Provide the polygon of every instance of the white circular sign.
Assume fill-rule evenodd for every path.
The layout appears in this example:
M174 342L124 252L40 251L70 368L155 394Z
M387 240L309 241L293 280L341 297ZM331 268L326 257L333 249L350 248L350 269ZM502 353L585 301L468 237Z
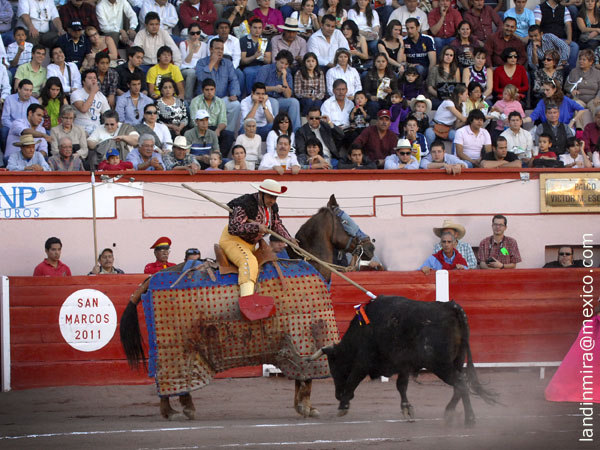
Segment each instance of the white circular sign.
M69 345L78 350L88 352L99 350L111 340L115 332L117 324L117 315L112 301L102 292L92 289L82 289L71 294L65 301L60 309L59 324L62 336Z

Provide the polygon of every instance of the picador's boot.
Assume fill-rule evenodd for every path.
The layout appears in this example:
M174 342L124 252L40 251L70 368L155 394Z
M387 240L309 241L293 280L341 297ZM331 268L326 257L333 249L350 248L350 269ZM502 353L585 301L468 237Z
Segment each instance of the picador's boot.
M254 293L254 287L255 285L251 280L240 285L240 294L239 303L240 309L245 318L252 321L269 317L275 314L274 298L267 296L262 296Z

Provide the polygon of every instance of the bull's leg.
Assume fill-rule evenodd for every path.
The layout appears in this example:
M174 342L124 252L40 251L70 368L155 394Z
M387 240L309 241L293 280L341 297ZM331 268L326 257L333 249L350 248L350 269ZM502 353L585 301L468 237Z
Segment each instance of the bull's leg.
M173 420L178 413L179 415L179 412L171 408L171 407L168 396L161 396L160 399L160 412L163 417L168 420Z
M181 395L179 398L180 403L183 407L183 412L186 417L191 420L195 419L195 409L190 392L185 394Z
M474 412L471 404L468 384L467 381L467 376L465 372L461 372L458 378L457 385L460 392L463 404L465 415L465 426L471 426L475 425L476 420Z
M339 396L336 391L336 397L340 402L338 408L338 416L343 416L348 413L350 405L350 401L354 396L354 392L357 387L367 374L357 370L358 369L353 369L350 374L346 381L344 388L341 392Z
M453 395L450 401L445 408L445 412L444 416L446 424L448 425L452 423L456 406L462 395L459 389L454 385Z
M475 424L475 416L471 405L466 373L461 370L457 370L454 366L450 365L449 366L432 371L445 382L450 385L454 386L454 393L452 398L446 408L445 415L447 423L459 399L462 399L464 408L465 417L464 422L466 426L471 426Z
M310 400L311 391L312 387L312 380L304 380L306 381L295 380L295 395L294 406L297 412L304 417L319 417L319 413L317 409L312 407Z
M401 398L401 407L403 418L409 420L409 422L414 422L414 410L407 397L407 389L409 378L409 374L406 372L399 372L396 383L397 390L399 391Z

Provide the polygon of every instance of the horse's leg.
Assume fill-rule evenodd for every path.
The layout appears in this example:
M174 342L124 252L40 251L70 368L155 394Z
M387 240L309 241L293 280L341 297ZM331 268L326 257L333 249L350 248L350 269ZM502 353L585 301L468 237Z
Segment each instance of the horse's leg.
M319 411L315 408L313 408L310 399L311 394L312 390L312 379L310 379L305 381L306 386L305 391L305 404L308 409L309 407L309 416L312 417L316 418L320 417L320 415Z
M181 395L179 398L180 403L183 407L183 412L186 417L191 420L195 419L195 409L190 392L185 394Z
M165 419L169 420L173 420L173 419L179 412L171 408L171 407L168 396L161 396L160 399L160 410L161 414Z
M304 417L319 417L319 413L316 409L311 406L310 398L312 385L312 380L301 381L295 379L296 389L294 405L297 412Z

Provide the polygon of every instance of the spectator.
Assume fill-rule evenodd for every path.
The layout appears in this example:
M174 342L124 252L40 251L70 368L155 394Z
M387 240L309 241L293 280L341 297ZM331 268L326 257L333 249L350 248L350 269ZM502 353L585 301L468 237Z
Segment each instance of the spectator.
M530 70L536 70L547 66L541 63L545 62L546 54L550 51L554 51L559 55L557 61L555 61L557 68L566 69L568 64L570 50L568 45L562 40L551 33L543 33L539 25L532 25L529 29L529 42L527 46L527 57Z
M203 166L207 166L209 163L209 154L215 151L223 151L226 155L228 151L220 149L219 142L215 132L209 129L209 113L205 110L197 110L195 117L195 122L196 126L192 129L186 131L184 135L187 141L187 143L191 145L191 152Z
M190 102L194 95L197 80L196 77L195 68L198 61L202 56L202 48L208 46L199 40L201 32L198 24L190 24L188 31L187 39L179 43L179 48L181 52L182 58L181 73L185 81L185 101ZM239 43L237 43L238 51L238 65L239 63ZM231 35L231 39L238 39L232 36Z
M60 81L57 77L49 77L41 92L41 105L44 109L44 117L42 125L48 132L53 127L58 125L58 123L60 108L64 105L68 103Z
M465 126L457 130L454 140L454 144L456 148L456 154L459 158L467 163L467 167L471 168L475 167L479 167L483 156L492 150L491 145L491 138L489 133L483 126L485 119L484 115L480 110L476 109L469 113Z
M234 145L232 149L232 159L224 165L224 170L254 170L254 164L246 161L246 151L243 145Z
M150 134L142 134L139 139L138 147L136 148L127 155L127 160L132 163L135 170L148 170L152 171L159 170L165 170L161 154L157 151L154 150L155 144L154 137Z
M296 98L300 100L301 114L303 116L307 115L309 110L314 107L320 108L322 104L326 94L325 76L318 64L317 56L313 53L309 52L304 55L300 68L294 76L294 90Z
M298 36L300 29L296 18L290 17L285 20L285 24L279 28L283 34L275 36L271 39L271 50L273 55L278 55L281 50L287 50L292 54L294 62L291 67L297 69L302 61L304 56L307 52L307 44L305 38ZM313 0L303 0L303 3L313 3ZM313 14L318 30L318 20Z
M179 19L178 13L174 5L166 0L143 0L138 16L140 22L145 22L145 18L149 12L153 12L159 15L160 23L160 28L164 30L172 36L174 26L178 25ZM216 18L216 13L214 13L209 22L210 30L211 32L206 34L212 34L212 26ZM199 16L195 22L199 22L201 20ZM199 15L198 9L194 12ZM183 3L180 8L184 9Z
M396 71L400 73L404 71L405 66L404 64L406 60L405 55L404 43L402 35L402 26L398 20L392 20L394 21L389 21L386 27L384 36L378 43L378 52L386 54L389 65ZM351 52L355 55L351 48Z
M554 35L565 42L570 47L569 58L569 66L572 70L576 65L577 59L577 55L579 51L579 47L577 43L573 41L572 18L568 9L562 4L554 0L547 0L535 7L534 12L536 25L539 25L541 32Z
M580 52L578 57L579 65L570 72L565 82L565 91L570 93L573 97L580 105L585 106L591 111L600 105L600 70L593 67L594 61L594 53L589 49L585 49ZM583 124L579 123L577 128L583 128Z
M340 161L337 168L342 169L359 170L364 169L368 170L377 169L376 163L371 161L370 160L367 155L363 154L363 148L355 144L352 144L348 158L344 161Z
M404 135L400 137L408 140L410 142L413 155L419 161L425 156L429 154L429 149L428 144L424 135L418 132L418 121L414 115L410 115L407 119L404 126Z
M27 119L17 119L11 123L5 149L5 158L9 158L11 154L20 152L18 147L23 147L19 142L24 135L30 135L34 138L39 139L35 144L35 151L41 153L45 159L48 155L48 142L51 140L42 125L44 114L44 110L42 106L38 104L31 104L27 109Z
M247 9L248 0L235 0L234 5L230 8L222 13L222 17L230 23L233 30L241 26L244 27L243 22L249 22L250 18L253 17L253 13L248 7Z
M216 35L209 37L208 42L216 37L218 37L224 41L224 56L232 61L241 86L244 84L244 77L243 73L239 68L241 60L241 51L240 42L238 38L230 34L231 32L231 26L226 20L220 19L215 24ZM208 45L202 44L200 52L200 57L204 57L208 56Z
M144 269L144 274L153 274L159 272L159 271L175 265L174 263L168 262L169 255L172 242L168 237L161 237L149 248L154 249L154 254L156 261L152 263L147 264Z
M509 18L515 18L517 25L515 32L515 35L526 45L529 40L529 28L535 24L535 19L533 11L526 7L527 0L514 0L514 7L507 10L503 15L504 19Z
M485 45L487 56L487 65L494 67L502 66L505 62L501 55L505 49L510 48L517 52L518 56L517 64L525 65L527 61L527 54L525 46L519 37L514 34L517 27L517 22L515 18L511 17L505 17L502 28L487 38Z
M116 103L115 98L118 85L118 75L116 71L110 67L110 59L107 53L101 52L96 54L95 59L98 83L100 87L100 91L106 98L111 108L114 108Z
M74 62L66 62L63 49L59 46L54 46L51 50L51 59L52 63L47 66L47 78L56 77L58 78L62 86L64 93L69 95L74 91L82 87L80 70Z
M0 0L0 34L10 36L10 31L13 27L13 17L14 13L13 8L11 4L8 0Z
M177 136L174 141L172 151L166 154L163 159L165 167L165 170L186 170L190 175L194 175L201 169L195 157L187 151L191 148L191 144L188 144L186 138L182 136Z
M298 156L298 161L302 170L325 169L331 169L331 161L323 155L323 150L321 142L315 138L310 138L306 144L306 153Z
M47 78L47 72L46 68L42 66L46 55L46 48L36 43L32 49L32 57L31 61L19 66L15 74L13 86L15 90L16 90L21 81L26 79L31 81L33 85L33 90L32 95L38 99L41 90Z
M474 58L474 63L471 67L464 67L462 77L463 83L467 86L474 82L479 84L482 90L481 98L485 100L491 96L493 89L493 69L486 67L487 57L487 51L482 47L478 47L473 50Z
M95 58L97 54L102 52L109 54L111 65L112 68L114 63L116 66L119 56L115 42L110 36L101 36L97 28L91 26L85 27L85 34L91 45L91 50L86 56L82 65L82 69L92 68L95 64Z
M331 127L338 127L338 133L334 133L334 138L340 135L339 131L344 132L350 125L350 119L349 117L354 105L347 97L347 86L345 80L336 80L333 85L334 96L327 99L321 107L322 119ZM341 148L341 140L336 142L336 148Z
M401 138L397 142L395 149L395 154L391 154L385 158L384 165L384 169L388 170L401 169L414 170L419 169L419 163L416 158L412 154L410 141Z
M449 46L445 46L441 52L441 60L435 65L429 66L429 73L427 78L428 92L430 98L432 98L434 110L442 103L441 102L450 97L450 89L447 88L448 83L459 83L461 78L455 49Z
M201 85L205 79L210 78L215 81L216 89L216 96L224 100L227 111L227 131L236 132L239 125L240 115L240 102L237 100L241 93L238 77L236 75L232 62L223 58L224 50L224 42L219 38L215 38L209 43L210 52L210 56L200 59L196 66L196 78ZM197 93L201 94L201 86Z
M351 56L350 65L355 68L361 73L373 66L372 65L372 60L370 59L367 42L364 36L361 35L357 24L351 20L346 20L342 26L341 30L345 38L347 39Z
M59 37L56 45L61 47L65 55L66 61L74 63L80 68L84 60L85 56L89 54L91 50L91 43L87 37L83 33L83 29L82 22L78 20L74 20L67 26L67 33Z
M436 54L434 41L432 37L421 34L419 21L414 18L409 18L406 22L407 35L404 39L404 44L406 61L409 66L414 66L423 78L428 72L430 66L434 66L436 62Z
M391 93L398 90L398 79L391 65L387 62L389 61L386 53L377 53L374 58L374 67L367 72L362 81L365 94L369 100L367 106L368 116L375 117L378 111L382 109L389 109L391 105ZM329 79L329 73L336 69L331 69L327 75Z
M141 77L142 81L141 93L148 95L148 87L145 80L146 80L145 74L140 67L143 61L144 53L143 47L135 46L127 48L127 57L128 61L118 66L116 70L119 76L119 84L117 90L117 95L121 96L130 88L129 84L133 75L138 73Z
M452 41L450 45L457 50L457 59L460 64L460 66L463 70L472 66L475 64L474 54L473 50L477 48L482 48L483 44L473 36L471 25L468 21L464 20L459 23L456 38Z
M584 107L575 101L565 96L560 86L552 79L547 82L543 83L544 99L538 102L534 110L524 121L525 123L532 122L539 120L543 123L547 120L543 114L547 104L552 103L558 106L560 111L559 122L568 124L570 128L574 128L579 119L584 115Z
M142 133L148 133L153 135L155 139L155 144L159 152L163 153L166 151L170 151L172 144L172 139L168 128L164 124L157 122L158 116L158 110L154 104L149 104L144 107L144 119L141 125L135 127Z
M403 27L403 35L406 36L408 32L407 22L409 18L415 19L421 27L421 31L425 32L429 30L429 24L426 12L417 7L420 1L417 0L405 0L404 5L399 7L389 16L388 23L393 20L398 20Z
M114 257L113 250L109 248L105 248L100 254L98 258L98 262L94 266L92 270L87 275L91 275L108 274L110 275L115 274L124 274L124 271L118 268L114 267Z
M256 120L257 133L259 134L262 140L266 140L268 133L272 130L275 113L274 114L274 107L275 100L271 100L267 94L265 84L261 82L257 82L253 86L251 95L243 99L241 103L241 113L242 119L252 118Z
M358 0L348 9L348 20L352 20L357 24L361 34L366 39L369 51L372 54L376 52L380 28L379 15L374 12L369 0ZM405 3L413 3L416 10L417 0L409 0Z
M464 13L464 19L470 23L474 38L483 43L487 41L493 34L493 25L495 25L498 30L502 27L502 21L497 12L490 6L485 4L485 0L471 0L472 8Z
M10 171L49 171L51 170L45 160L42 152L36 150L36 146L40 141L36 142L31 134L24 134L20 137L19 142L15 142L13 146L20 147L20 151L11 153L8 159L7 168Z
M34 268L33 276L71 276L71 272L68 266L61 262L60 259L62 248L62 243L59 238L51 237L45 241L45 250L47 258Z
M424 78L420 74L414 66L410 67L407 67L400 79L398 83L398 89L404 99L411 100L419 96L423 96L426 92L426 87Z
M153 100L141 92L142 84L144 78L142 74L136 72L131 75L128 85L129 90L116 98L116 110L123 122L134 125L143 123L143 112L146 105L150 105L154 103Z
M324 156L330 159L334 158L337 160L341 159L342 153L335 144L335 141L341 142L343 138L343 132L340 127L332 126L328 124L326 120L322 120L321 113L318 107L314 106L309 109L307 116L307 123L302 126L295 134L295 140L296 154L299 155L306 153L306 143L311 139L316 138L321 142Z
M450 233L456 241L455 249L461 254L466 261L468 269L477 269L477 260L471 247L469 244L461 240L466 233L465 227L450 220L446 219L440 228L432 228L435 235L441 238L443 233ZM442 249L442 245L438 241L433 248L434 253L438 252ZM441 143L443 149L443 143Z
M74 21L78 21L82 24L83 28L87 28L89 25L99 30L99 23L97 18L95 5L83 0L70 0L60 7L60 17L62 24L64 30Z
M342 48L349 49L348 41L340 30L336 29L336 17L330 14L326 14L322 19L322 24L321 29L313 34L309 39L307 43L307 50L317 55L318 62L320 66L330 68L334 66L334 58L338 49Z
M290 19L297 19L298 28L301 38L307 40L312 34L320 29L320 25L319 20L314 12L315 6L315 2L312 0L302 0L300 6L300 10L292 12ZM287 18L283 27L279 27L280 30L284 30L287 23ZM300 62L302 54L301 55L299 60Z
M133 45L141 47L144 51L143 64L142 70L147 70L159 63L159 50L165 46L171 49L172 61L176 66L181 65L182 60L180 51L168 32L160 28L160 19L157 13L151 12L145 16L145 28L136 35ZM100 0L104 2L111 0Z
M514 111L518 112L522 118L526 115L520 102L518 100L518 89L513 85L509 84L503 89L502 99L497 101L490 110L491 114L495 112L502 116L497 116L497 124L495 130L492 130L495 136L501 133L505 128L507 124L506 120L503 117L507 118L510 113Z
M87 69L82 74L82 79L83 87L75 90L71 96L71 103L76 109L75 125L81 126L89 136L96 128L100 126L100 115L110 109L108 101L101 91L95 70Z
M135 13L127 0L101 0L97 3L96 12L99 24L100 30L103 34L111 37L115 43L121 42L126 45L130 45L136 37L135 31L138 27L138 21Z
M424 135L429 126L429 115L432 110L432 105L431 100L427 99L424 95L420 95L410 100L410 109L408 113L416 119L418 126L418 132ZM396 105L392 105L391 111L393 116L397 106L402 106L401 101ZM392 98L394 99L394 94L392 94Z
M598 144L600 140L600 107L597 107L594 111L594 121L586 125L583 131L582 139L588 156L594 163L594 167L600 167L600 148ZM597 160L599 164L595 164Z
M441 232L440 243L441 249L429 257L419 269L427 276L432 270L462 270L469 269L467 262L461 254L455 249L456 245L456 239L452 232Z
M192 23L198 23L202 31L207 35L212 35L214 30L214 25L217 20L217 13L213 2L209 0L188 0L181 3L179 14L180 19L184 29L188 29Z
M322 4L322 8L319 9L318 15L321 20L321 25L323 25L325 16L330 15L333 19L336 28L342 28L343 24L347 19L347 11L344 7L343 3L339 0L323 0Z
M209 171L218 171L223 170L220 168L222 164L222 157L220 152L218 151L212 151L209 156L209 166L204 170Z
M29 42L35 45L40 44L44 47L50 47L55 43L57 36L61 36L65 33L57 9L53 0L32 1L28 0L19 0L17 14L19 18L19 25L26 27L29 32Z
M459 24L464 20L456 7L451 7L451 0L439 0L439 6L431 10L428 15L428 23L430 27L430 33L434 38L435 45L436 49L441 49L446 46L451 44L457 32Z
M455 135L455 129L460 127L468 120L462 113L463 105L468 98L468 89L463 85L457 85L452 94L450 99L444 100L436 111L433 120L433 126L427 129L425 133L426 138L429 145L437 138L445 140L454 141Z
M431 145L430 153L421 159L420 166L421 169L444 169L448 175L456 175L460 174L463 168L469 168L466 162L453 155L446 153L443 141L439 140L435 140Z
M254 15L260 19L263 23L263 33L268 37L279 33L279 29L284 23L282 13L277 9L270 7L270 0L257 0L258 8L254 9Z
M390 94L390 99L391 105L389 109L392 116L390 129L397 134L400 133L400 126L403 125L412 111L408 101L404 99L401 92L396 90ZM423 123L423 132L426 130L429 124L429 119L426 114L427 108L430 108L431 101L427 98L427 103L423 102L419 102L419 105L414 107L420 111L414 113L419 115L417 122L420 128L421 123ZM423 95L422 98L426 98Z
M269 153L265 154L259 166L259 170L273 170L282 176L287 171L291 171L291 174L299 174L301 167L295 155L290 153L291 143L289 136L285 135L281 135L277 140L276 154Z
M585 145L583 142L573 137L568 139L566 144L567 152L559 156L559 160L563 162L565 168L592 168L592 163L584 151Z
M48 159L48 164L52 171L81 171L85 170L83 167L83 163L78 155L73 155L73 145L71 139L67 137L62 137L59 143L59 154L52 156Z
M33 44L29 42L26 42L27 36L27 32L24 27L17 26L14 30L13 34L15 41L8 45L6 51L6 59L10 73L14 76L18 67L31 61L32 58Z
M360 76L357 70L349 65L351 57L350 51L341 47L336 53L334 60L334 66L327 71L326 77L327 91L329 95L333 95L333 82L339 79L346 81L347 87L347 96L350 101L353 101L354 94L362 89Z
M481 269L509 269L516 268L517 264L521 261L518 245L516 240L504 234L507 227L507 218L502 215L495 215L492 220L492 227L493 235L485 238L480 242L478 250L478 261Z
M263 24L260 19L256 17L250 20L250 34L240 38L240 48L241 52L240 67L242 68L245 80L245 92L250 93L257 75L261 67L272 62L272 44L267 39L262 37L263 28Z
M558 66L560 56L556 50L549 50L545 52L543 60L543 68L536 69L534 73L532 100L532 104L536 104L544 97L543 84L555 82L558 85L563 85L564 72Z
M518 111L514 111L508 114L508 123L509 127L499 135L503 137L507 140L507 148L512 152L518 156L524 166L529 164L532 160L534 148L533 147L533 138L530 132L522 128L523 122L523 117Z
M472 110L477 109L481 110L488 119L488 114L489 106L482 98L482 90L480 85L476 82L470 82L467 87L469 96L467 100L463 106L463 114L468 115ZM518 92L513 85L514 91L514 95L518 97ZM517 100L516 102L520 107L520 104Z
M563 167L563 163L558 161L558 157L554 150L553 137L550 133L542 133L538 139L538 145L539 149L538 153L534 158L531 165L533 167ZM564 153L564 148L562 148L562 149Z
M391 118L390 110L382 110L377 113L377 123L366 128L354 142L364 148L368 148L367 155L372 161L376 162L378 168L383 168L384 163L388 169L388 155L392 155L394 149L399 148L396 144L400 142L397 135L390 130Z
M496 145L491 152L484 154L480 164L482 168L507 168L512 167L521 168L522 164L517 155L510 151L508 149L507 139L499 135L496 142Z
M156 102L156 106L158 110L158 119L162 124L166 125L170 132L172 140L176 136L181 135L182 131L186 129L189 121L188 116L187 107L180 98L175 97L176 85L173 79L167 78L162 78L159 85L160 97Z
M557 260L545 264L542 268L579 268L583 267L583 260L574 260L574 250L572 246L566 245L558 248L557 255Z
M87 143L89 149L93 151L88 155L87 161L91 170L95 170L98 165L105 157L108 150L117 147L120 151L121 157L125 159L132 149L138 145L139 133L129 124L119 122L119 117L117 112L113 110L109 110L102 114L102 119L103 125L95 129L89 137Z
M64 137L69 137L72 143L73 150L83 161L88 157L87 137L84 129L74 124L76 109L70 105L65 105L61 107L59 116L60 118L60 123L51 129L51 154L54 156L59 154L59 142Z
M262 152L262 141L260 136L256 132L257 127L255 118L248 118L243 121L244 130L244 134L239 134L235 142L234 147L238 145L243 146L246 152L246 166L252 170L259 165L263 155Z
M591 49L592 51L600 45L600 24L600 13L598 10L597 0L588 0L584 2L577 15L576 22L581 33L578 40L580 44L580 48Z
M278 137L281 135L287 135L290 137L291 143L292 148L294 148L295 138L295 133L291 129L291 121L289 117L286 113L279 113L274 119L272 129L268 134L266 138L266 151L269 153L275 153L276 142Z
M106 159L100 162L98 166L98 171L123 171L134 170L132 162L126 161L120 161L120 154L119 149L113 148L106 153Z
M501 58L504 64L499 66L494 69L493 80L494 85L493 90L495 96L500 97L506 85L511 84L517 87L521 100L524 100L529 89L529 81L526 70L522 65L518 65L517 63L519 56L518 52L513 47L509 47L502 50Z

